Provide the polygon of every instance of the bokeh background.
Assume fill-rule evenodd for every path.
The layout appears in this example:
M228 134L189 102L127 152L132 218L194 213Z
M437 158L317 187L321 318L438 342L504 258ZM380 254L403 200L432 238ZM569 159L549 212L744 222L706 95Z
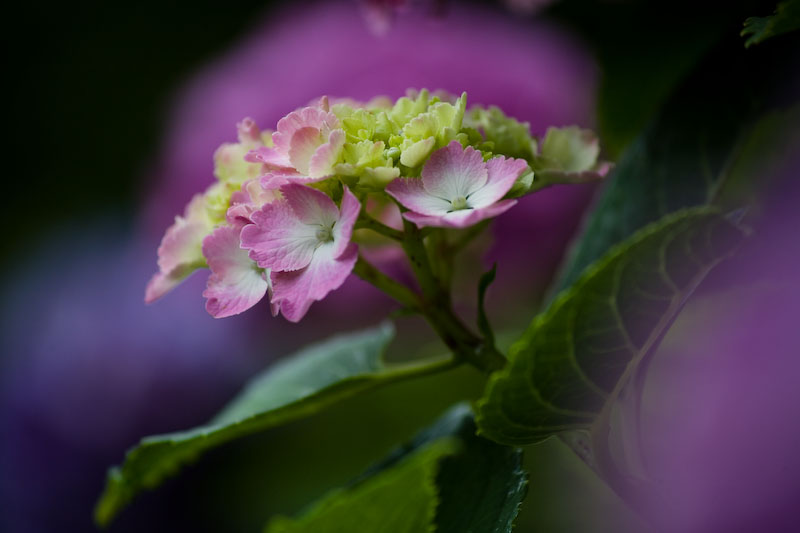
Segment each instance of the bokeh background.
M5 20L19 26L9 41L8 130L14 139L7 153L9 198L3 211L0 389L0 530L9 532L92 531L91 509L103 486L106 469L143 436L190 427L208 420L253 374L296 348L337 331L373 325L392 304L356 278L313 309L298 326L270 317L264 306L243 316L214 321L203 309L204 276L199 273L152 307L143 305L143 288L155 268L155 252L162 233L192 194L212 182L212 150L235 137L234 123L249 115L268 128L287 112L322 94L367 99L375 95L401 96L409 86L469 93L470 103L496 104L541 135L547 126L576 124L600 130L608 158L619 156L681 80L723 34L741 48L738 30L745 15L771 13L770 2L733 2L725 13L687 2L433 2L410 2L399 12L381 10L381 2L255 2L174 4L148 1L131 4L88 2L78 5L16 4ZM785 512L798 464L788 459L800 441L789 420L798 420L797 366L787 355L800 353L791 325L799 314L795 281L800 253L778 238L753 251L747 268L780 283L732 297L741 313L714 312L736 306L701 297L665 343L665 364L655 367L654 397L681 397L678 408L653 410L653 461L677 507L657 518L677 531L742 530ZM293 514L330 488L342 484L439 415L453 401L478 397L484 378L467 368L350 399L326 412L213 451L157 491L143 495L111 526L110 531L258 531L274 513ZM493 238L482 241L463 263L465 287L484 266L499 261L498 281L489 295L490 312L508 342L523 329L537 308L597 189L593 185L547 189L496 221ZM532 482L517 531L647 531L651 529L555 440L525 451ZM390 358L440 353L442 349L414 319L403 318ZM797 189L776 191L772 228L784 228L794 212ZM760 380L751 381L754 369L764 371L764 329L741 326L776 313L786 321L769 322L771 362ZM770 486L771 508L752 504L753 487ZM738 365L723 364L707 355L739 347ZM790 180L797 165L786 164L772 174ZM760 446L747 439L752 423L759 422ZM691 316L720 317L699 330ZM746 398L774 392L750 411ZM718 339L731 330L742 333L719 349ZM474 296L467 293L458 304L469 315ZM739 502L751 502L737 513L728 512ZM757 456L759 467L740 467ZM726 490L744 478L741 490Z

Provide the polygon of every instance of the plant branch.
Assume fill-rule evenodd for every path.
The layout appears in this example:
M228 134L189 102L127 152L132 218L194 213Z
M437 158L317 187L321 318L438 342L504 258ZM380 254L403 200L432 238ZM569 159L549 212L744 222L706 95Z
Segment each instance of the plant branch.
M403 232L394 229L376 220L368 215L364 214L356 221L355 229L368 229L394 240L401 241L403 240Z
M391 278L379 270L361 256L359 256L355 265L353 272L363 280L371 284L385 293L400 303L406 308L419 311L421 308L421 302L419 296L407 287Z
M427 360L403 363L402 364L388 365L384 371L384 383L389 382L393 382L422 377L439 373L455 368L461 365L463 362L453 358L440 358L442 359Z
M449 291L451 287L454 270L455 257L488 227L490 221L486 220L465 229L457 232L453 241L448 241L447 236L443 230L431 231L429 235L428 247L431 255L431 265L433 270L444 290ZM420 237L424 239L428 235L421 233ZM430 230L435 228L424 228Z
M485 372L490 373L503 367L506 363L506 358L491 345L470 331L457 316L453 310L450 293L436 276L431 266L430 260L419 229L412 222L404 221L404 238L402 245L408 256L413 270L422 290L423 295L421 312L427 320L458 360L465 361Z
M449 244L449 250L454 253L461 251L481 233L489 226L491 220L484 220L463 231L454 242Z

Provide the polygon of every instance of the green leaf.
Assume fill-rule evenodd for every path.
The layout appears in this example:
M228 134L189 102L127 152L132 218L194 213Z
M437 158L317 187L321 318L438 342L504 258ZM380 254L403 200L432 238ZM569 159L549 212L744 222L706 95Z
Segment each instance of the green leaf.
M657 344L692 291L714 266L732 253L743 237L743 232L712 208L696 208L675 213L644 229L614 248L586 272L569 290L562 293L545 312L538 316L523 336L511 349L508 366L491 377L485 394L478 404L478 424L481 433L498 442L509 444L525 444L539 441L555 433L588 428L607 403L612 402L640 362Z
M455 435L462 441L461 453L446 458L443 462L437 481L441 501L436 515L437 533L510 533L521 503L527 492L527 474L522 467L522 452L518 449L497 444L476 434L477 429L470 409L465 406L457 406L442 418L437 425L441 428L451 424L450 434Z
M759 44L765 40L776 36L800 29L800 1L796 0L789 0L778 4L773 15L765 17L750 17L745 20L744 27L741 32L742 37L750 35L745 42L745 47L747 48L755 44Z
M458 451L458 441L444 438L428 444L395 465L350 487L333 491L324 497L302 516L296 519L277 517L272 520L266 529L267 533L349 533L359 531L379 533L418 533L434 531L433 521L438 501L435 479L440 459Z
M682 208L714 204L727 185L727 180L744 143L762 116L771 110L788 108L796 98L783 93L786 78L784 51L768 48L749 52L735 45L732 49L723 48L708 56L680 89L676 91L651 124L624 153L587 222L584 232L574 248L556 286L559 291L568 288L586 268L602 256L612 246L623 241L644 226ZM758 180L761 174L755 171L749 179Z
M380 385L437 371L453 366L450 361L436 361L428 363L386 366L381 357L394 335L394 327L387 323L379 327L354 334L338 336L311 346L279 362L252 380L244 390L208 424L186 431L144 438L139 445L128 451L123 465L110 469L105 490L96 506L95 517L98 524L105 525L141 490L155 488L165 479L209 449L233 440L308 416L352 395Z
M527 475L522 468L522 453L520 449L499 445L477 435L471 409L464 403L451 408L433 424L421 432L406 445L398 447L383 460L370 468L347 488L336 491L315 505L305 516L293 521L282 517L272 521L267 533L317 531L410 531L397 510L415 506L407 514L420 513L424 506L418 498L420 492L436 495L434 510L424 527L412 531L427 531L435 529L438 533L509 533L527 489ZM417 479L417 487L400 480L397 471L406 469L423 453L441 443L446 443L447 452L441 455L435 482L428 486L428 480ZM337 505L344 506L351 515L343 519L331 515L323 516L320 511ZM368 493L370 499L353 497L359 490ZM379 501L371 495L378 491L388 497ZM390 484L387 474L394 476Z
M509 533L521 503L527 492L527 474L522 467L523 452L517 448L499 445L476 434L477 429L470 406L461 403L451 408L438 420L419 434L407 445L398 449L383 461L368 471L368 475L388 467L415 450L441 438L457 439L461 444L459 453L448 457L443 461L437 478L440 500L436 518L437 533L460 533L466 531L474 533Z
M797 126L800 122L800 103L788 107L763 114L750 130L739 147L739 154L729 170L725 186L718 195L715 204L724 210L732 210L748 206L748 222L755 225L760 215L769 209L764 192L774 189L777 185L776 180L790 168L800 142L800 130Z

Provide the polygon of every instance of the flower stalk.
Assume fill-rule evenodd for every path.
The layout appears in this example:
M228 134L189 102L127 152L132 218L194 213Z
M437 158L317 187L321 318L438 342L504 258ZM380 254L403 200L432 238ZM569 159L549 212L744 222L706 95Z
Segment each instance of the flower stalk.
M391 278L382 272L362 257L359 257L352 272L363 280L371 284L401 304L406 308L413 311L420 312L422 307L419 296L407 287Z
M390 227L365 214L363 214L357 221L354 229L369 229L379 234L394 240L399 241L403 241L403 232Z
M450 292L435 274L419 229L413 223L404 220L404 239L402 245L408 257L423 292L421 313L456 357L465 361L485 372L490 373L503 367L507 360L494 347L468 329L454 312Z
M410 222L404 220L404 231L391 230L397 232L422 291L420 295L386 275L362 257L358 257L353 273L382 291L409 310L421 314L436 332L453 354L456 361L469 363L485 372L490 373L503 367L506 362L505 357L495 349L492 342L473 333L461 320L453 310L452 299L448 284L439 279L435 272L426 247L422 231ZM365 222L361 227L371 229L382 228L382 224L372 219L361 218L359 222Z

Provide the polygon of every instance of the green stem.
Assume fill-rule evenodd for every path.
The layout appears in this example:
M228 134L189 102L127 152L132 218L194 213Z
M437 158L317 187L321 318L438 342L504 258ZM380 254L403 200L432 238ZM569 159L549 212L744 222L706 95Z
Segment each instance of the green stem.
M454 254L448 244L445 233L442 229L430 233L428 240L429 257L433 273L441 285L443 290L448 292L451 290L454 267ZM426 237L419 236L423 239Z
M403 305L404 307L415 310L420 310L421 306L420 297L407 287L391 278L376 268L362 257L358 257L353 272L362 279L366 281L382 291Z
M557 184L554 182L541 179L537 180L535 178L529 190L525 192L525 195L531 194L547 188Z
M453 358L443 358L445 359L426 360L419 362L413 362L387 366L384 372L385 382L392 382L399 381L432 375L458 367L463 363Z
M402 246L408 257L415 275L419 283L423 293L429 299L441 300L449 297L434 274L424 242L420 230L411 222L404 220L404 238L402 242Z
M502 368L506 362L505 357L492 346L470 331L457 316L453 310L450 293L435 275L431 266L428 254L419 230L414 224L404 220L404 238L402 243L424 295L421 311L427 320L458 360L465 361L488 373Z
M463 231L463 232L454 242L449 245L449 249L454 253L458 252L467 246L470 242L487 228L490 222L489 220L485 220L478 223Z
M394 229L384 224L365 214L358 219L355 225L355 229L368 229L387 237L399 241L403 241L403 232Z

